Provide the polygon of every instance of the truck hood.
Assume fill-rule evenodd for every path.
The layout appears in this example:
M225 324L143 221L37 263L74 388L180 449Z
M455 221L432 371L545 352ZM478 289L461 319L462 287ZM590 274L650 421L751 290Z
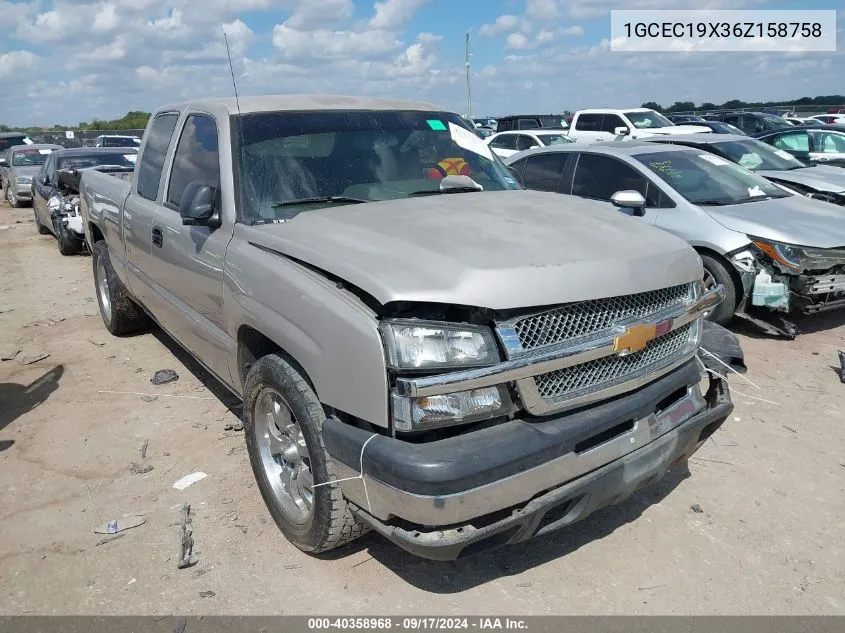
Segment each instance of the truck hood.
M845 209L839 206L797 195L787 197L719 207L707 206L702 208L718 222L727 228L744 234L795 245L808 246L820 248L832 248L845 246Z
M806 186L821 192L840 193L845 192L845 169L831 166L814 166L791 170L757 170L758 175L784 183L793 183Z
M644 133L656 135L677 135L703 133L712 133L711 129L703 126L687 125L678 125L659 128L646 128L638 129L635 133Z
M256 246L305 262L359 287L383 304L395 301L432 302L475 306L499 310L538 306L643 292L701 279L700 259L685 241L607 208L604 204L559 194L521 190L513 191L446 194L343 206L302 213L285 223L238 227L244 238Z

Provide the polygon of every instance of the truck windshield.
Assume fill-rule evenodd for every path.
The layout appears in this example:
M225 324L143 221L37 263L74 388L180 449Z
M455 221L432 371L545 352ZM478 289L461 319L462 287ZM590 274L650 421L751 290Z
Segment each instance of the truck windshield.
M653 111L631 111L624 114L637 129L644 129L670 127L675 125L670 120L658 113Z
M717 206L739 204L789 196L784 190L755 174L721 157L701 151L690 151L681 150L675 151L642 153L632 156L666 182L691 203L710 206Z
M468 176L486 191L520 189L509 172L483 141L457 115L443 112L397 111L318 111L314 112L272 112L241 115L233 122L240 146L238 156L241 198L239 217L242 221L287 220L302 212L338 204L396 199L423 192L439 192L441 181L447 175Z

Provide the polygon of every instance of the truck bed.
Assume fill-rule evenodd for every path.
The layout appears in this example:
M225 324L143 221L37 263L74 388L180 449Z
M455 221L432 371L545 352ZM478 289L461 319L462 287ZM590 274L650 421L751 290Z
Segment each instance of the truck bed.
M122 213L124 205L131 189L131 183L123 177L118 177L114 174L97 170L84 170L79 184L80 212L88 241L93 244L92 236L88 234L92 223L104 228L109 234L114 230L117 234L108 238L122 243ZM132 172L127 172L125 176L131 176Z

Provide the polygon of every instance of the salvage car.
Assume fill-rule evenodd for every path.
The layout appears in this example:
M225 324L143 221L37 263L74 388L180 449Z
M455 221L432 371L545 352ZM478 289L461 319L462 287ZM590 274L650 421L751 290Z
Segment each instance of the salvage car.
M747 136L709 135L690 135L674 137L667 139L649 139L650 142L666 142L700 149L725 158L770 180L808 197L814 198L845 206L845 169L823 165L808 165L798 160L788 153Z
M548 129L542 130L532 130L499 132L486 139L486 143L496 155L503 158L528 149L562 143L570 143L575 141L567 135L565 130Z
M792 128L792 124L788 122L780 116L762 112L727 112L725 113L719 113L707 118L710 120L716 120L731 124L748 134L762 133L782 129L788 129Z
M706 120L695 124L698 126L705 127L710 129L712 133L719 134L725 134L746 135L743 131L731 124L720 121L710 121Z
M127 174L133 172L137 151L133 148L74 148L56 150L49 156L32 182L32 201L36 228L41 235L52 234L56 237L60 253L64 255L75 255L86 249L82 219L79 213L79 182L82 170L92 168L113 173Z
M243 401L245 441L258 487L274 520L291 543L307 552L327 551L355 538L371 528L415 554L436 559L454 559L556 530L629 495L689 456L721 425L732 408L726 382L711 373L706 381L696 357L700 346L741 367L742 355L732 335L703 321L725 295L721 285L704 290L700 258L682 240L578 199L521 190L509 172L458 115L423 102L331 96L199 100L162 107L150 118L131 183L89 169L81 178L81 207L87 238L93 249L94 285L105 327L116 336L142 330L150 316Z
M43 144L27 144L12 147L7 150L5 160L7 162L6 183L4 190L6 200L11 206L16 208L27 202L31 202L31 186L33 177L37 174L51 153L56 150L63 149L61 145Z
M773 132L753 135L758 139L775 147L791 154L803 162L814 163L821 163L834 166L845 166L845 132L832 128L800 127L796 126L788 130L778 130Z
M845 216L838 206L792 193L754 173L716 155L695 148L644 141L596 145L576 144L533 149L504 160L528 188L594 199L687 240L702 256L706 286L722 285L728 296L710 316L715 322L726 323L735 315L750 321L767 332L792 337L798 330L784 317L791 312L813 313L845 307Z

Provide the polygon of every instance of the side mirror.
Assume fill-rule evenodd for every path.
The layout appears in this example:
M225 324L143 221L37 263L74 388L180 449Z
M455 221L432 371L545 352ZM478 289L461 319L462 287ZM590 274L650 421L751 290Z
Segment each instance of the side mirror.
M41 184L45 185L49 185L50 183L50 179L48 175L44 175L42 179L41 180Z
M617 136L626 136L630 134L630 131L628 127L618 127L614 129L614 134Z
M8 167L8 162L6 158L0 158L0 167Z
M611 196L610 200L613 205L619 208L633 208L635 216L644 216L645 212L646 202L642 194L637 191L631 190L617 191Z
M197 181L188 184L181 198L179 210L183 225L203 225L215 228L219 225L219 215L214 206L216 192L214 188Z

